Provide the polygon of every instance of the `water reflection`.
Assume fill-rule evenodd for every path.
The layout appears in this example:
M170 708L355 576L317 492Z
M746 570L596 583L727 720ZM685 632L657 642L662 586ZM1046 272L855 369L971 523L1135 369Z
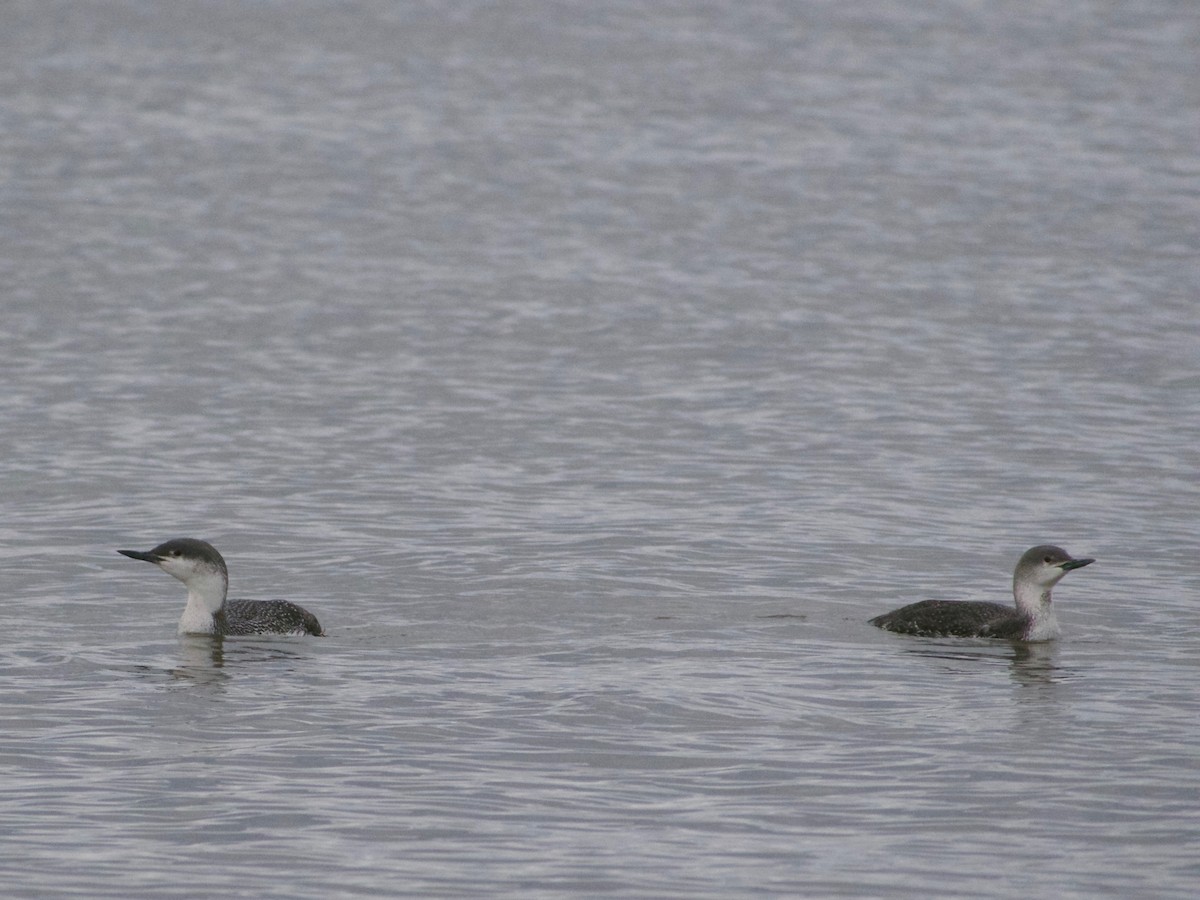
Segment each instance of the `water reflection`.
M907 648L905 652L927 658L950 661L976 661L981 663L1007 659L1013 680L1019 684L1047 684L1063 680L1065 670L1057 663L1058 653L1058 641L1030 642L975 641L968 639L960 643L939 643ZM953 673L958 674L960 669L952 666Z
M229 674L223 671L225 663L224 648L224 638L198 635L181 636L180 643L181 663L168 671L171 677L180 681L204 684L222 683L230 678Z
M1064 680L1065 670L1057 664L1058 648L1057 641L1048 642L1014 642L1011 646L1011 660L1010 671L1014 682L1023 685L1040 685L1054 683Z
M241 638L227 639L223 636L185 635L179 639L179 664L166 670L174 680L199 684L227 683L241 668L247 672L261 671L262 664L303 659L307 656L303 648L282 642Z

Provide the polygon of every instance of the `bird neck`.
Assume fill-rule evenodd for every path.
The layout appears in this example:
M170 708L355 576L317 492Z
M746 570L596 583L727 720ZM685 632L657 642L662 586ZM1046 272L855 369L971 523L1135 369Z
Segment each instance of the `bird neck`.
M216 571L194 576L187 582L188 593L187 603L179 625L179 633L215 633L215 617L224 607L227 591L227 579L221 572Z
M1051 601L1051 587L1028 582L1014 582L1014 598L1018 612L1030 622L1023 637L1027 640L1048 640L1058 636L1059 628Z

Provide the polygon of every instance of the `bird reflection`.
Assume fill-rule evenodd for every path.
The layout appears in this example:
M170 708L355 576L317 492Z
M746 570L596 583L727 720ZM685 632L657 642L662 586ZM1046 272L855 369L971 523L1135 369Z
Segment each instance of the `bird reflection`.
M1024 685L1049 684L1065 680L1066 670L1057 663L1058 644L1054 642L1028 642L1020 641L1006 642L965 640L951 642L941 641L908 648L907 652L923 657L951 661L972 661L983 662L1006 659L1014 682ZM956 675L963 673L961 667L951 667L947 672Z

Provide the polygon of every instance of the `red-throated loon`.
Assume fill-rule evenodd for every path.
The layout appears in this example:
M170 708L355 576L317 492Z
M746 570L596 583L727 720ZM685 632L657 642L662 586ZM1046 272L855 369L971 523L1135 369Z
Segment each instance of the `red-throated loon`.
M227 599L228 573L225 562L216 549L205 541L189 538L180 538L166 541L147 552L119 550L125 556L153 563L185 584L188 591L187 604L179 623L178 632L182 634L204 634L217 636L273 633L322 635L323 631L316 617L300 606L284 600L261 600Z
M1074 559L1062 548L1051 545L1039 545L1025 552L1017 563L1013 578L1014 607L992 602L928 600L917 602L871 619L870 623L888 631L921 636L991 637L1027 641L1043 641L1058 638L1059 628L1051 603L1051 590L1066 573L1094 562L1091 558Z

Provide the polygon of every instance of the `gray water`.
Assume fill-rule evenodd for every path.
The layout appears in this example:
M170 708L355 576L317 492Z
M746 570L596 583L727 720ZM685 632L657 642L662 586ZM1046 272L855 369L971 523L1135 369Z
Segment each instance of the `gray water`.
M5 2L0 38L0 672L0 880L10 897L1008 897L1193 897L1200 888L1200 577L1196 549L1200 448L1200 8L1191 0L676 3L65 2ZM1019 553L1047 540L1099 562L1066 578L1054 593L1064 638L1048 645L904 638L865 625L867 618L921 597L1005 600ZM326 638L180 639L181 584L115 552L185 535L210 539L228 559L235 596L286 596L318 614Z

